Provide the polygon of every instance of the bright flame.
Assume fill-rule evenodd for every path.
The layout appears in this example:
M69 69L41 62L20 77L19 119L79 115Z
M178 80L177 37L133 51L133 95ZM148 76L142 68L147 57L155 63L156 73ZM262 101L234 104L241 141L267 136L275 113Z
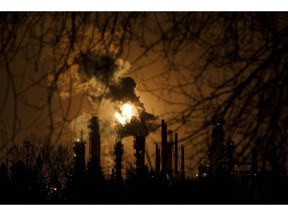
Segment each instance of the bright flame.
M120 108L121 112L122 113L117 112L116 111L115 116L117 119L123 126L131 121L133 114L133 108L131 104L127 103L126 103Z

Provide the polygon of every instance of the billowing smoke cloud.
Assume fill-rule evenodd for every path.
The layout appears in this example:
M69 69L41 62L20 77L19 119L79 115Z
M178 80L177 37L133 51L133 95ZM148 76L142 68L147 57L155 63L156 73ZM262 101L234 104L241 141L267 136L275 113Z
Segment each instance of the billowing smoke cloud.
M136 107L138 115L133 116L130 122L124 125L118 124L116 128L119 137L133 136L140 135L147 136L151 132L157 129L157 125L153 123L157 118L157 117L147 112L144 106L136 92L137 83L131 76L120 77L118 83L109 86L109 92L107 96L110 100L119 104L123 104L128 102L133 104Z
M142 116L149 116L147 115L148 113L147 112L143 112L140 116L139 118L135 117L133 117L131 121L125 125L123 126L119 124L120 125L117 125L116 129L119 137L124 138L122 137L133 136L137 136L141 135L142 136L146 136L151 132L155 131L158 127L159 126L154 123L154 121L158 118L151 114L149 114L150 118L148 119L143 118Z
M68 90L70 90L69 94L83 94L87 96L92 105L99 108L99 104L108 104L104 101L110 101L110 105L114 106L111 112L111 107L109 108L105 107L106 114L105 118L101 113L99 113L102 124L102 130L107 130L109 134L113 129L117 134L121 138L129 136L141 135L146 136L151 132L158 128L154 122L157 118L157 117L147 112L136 91L137 85L136 81L130 76L124 76L130 67L128 63L120 59L117 59L112 56L95 54L91 52L81 55L74 70L67 75L62 76L66 79L60 80L60 88L62 95L68 95ZM127 102L131 103L137 108L137 115L133 116L130 122L124 125L124 126L117 122L114 116L115 111L119 111L120 106ZM70 80L72 88L66 89ZM108 110L112 114L107 114ZM80 114L79 118L84 118ZM96 112L100 112L98 108Z
M123 77L119 78L119 82L115 84L109 86L109 93L107 94L107 98L109 98L113 101L127 101L127 100L137 104L141 104L140 103L139 97L136 94L135 90L136 90L137 83L135 81L132 77L126 76L128 77Z
M87 81L94 77L96 77L98 81L99 81L105 84L109 84L114 78L115 80L115 75L120 72L123 69L121 64L118 62L113 58L107 55L97 55L91 52L87 52L87 53L81 55L80 59L79 60L79 72L83 80L83 81Z
M129 76L120 77L118 82L114 84L109 86L109 93L105 96L114 102L123 103L121 104L128 102L132 103L136 107L138 115L133 116L130 122L124 125L118 124L116 128L119 137L134 136L138 135L147 136L151 132L157 129L157 125L153 123L157 118L157 117L147 112L144 106L136 92L137 84L133 78Z

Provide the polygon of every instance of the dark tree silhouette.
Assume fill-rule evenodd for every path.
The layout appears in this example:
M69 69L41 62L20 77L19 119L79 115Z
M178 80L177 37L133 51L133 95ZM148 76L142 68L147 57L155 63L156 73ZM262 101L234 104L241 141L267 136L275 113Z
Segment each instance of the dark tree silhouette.
M6 164L3 168L3 173L6 172L6 177L8 184L3 181L0 182L7 185L6 193L7 199L3 202L12 203L42 203L62 201L61 198L62 194L62 190L66 188L67 181L70 179L70 175L73 165L73 155L71 149L68 148L62 145L52 146L48 138L44 136L39 138L35 135L30 135L25 140L26 145L20 146L14 145L8 152ZM26 146L29 142L29 150L28 152Z
M251 157L253 146L258 150L261 163L262 170L270 169L275 173L285 173L287 148L285 143L287 139L287 75L286 71L287 49L287 13L252 13L248 12L236 13L228 13L177 13L151 14L154 20L155 28L150 25L160 42L154 47L158 51L156 55L166 63L166 70L155 74L149 78L157 82L157 87L146 86L146 90L175 109L167 113L167 118L172 115L169 122L174 122L178 129L185 128L186 134L181 140L190 139L196 154L207 151L202 143L208 143L203 138L209 127L211 116L215 114L222 116L225 120L225 129L226 136L236 137L236 150L239 160L246 160ZM207 119L199 122L199 117ZM163 97L165 93L171 97Z
M80 94L100 103L104 96L115 68L120 67L119 59L128 59L136 75L143 79L139 90L152 94L170 107L163 116L176 130L183 130L185 135L178 140L193 145L194 153L192 157L202 155L207 151L207 132L209 128L211 115L222 115L225 120L225 132L235 140L238 159L245 160L251 156L252 149L257 149L263 171L269 167L275 173L285 173L286 160L287 120L287 22L287 13L269 12L210 12L124 13L24 13L1 13L0 30L0 60L1 79L5 83L1 88L0 112L1 116L9 110L12 115L1 118L1 143L0 150L4 155L9 143L16 144L15 140L24 127L21 111L24 105L33 110L37 115L46 112L46 116L43 121L49 130L49 138L57 143L67 125L79 112L71 114L72 95ZM101 85L92 89L75 86L76 81L83 83L93 76L97 77L105 87ZM39 101L32 100L29 96L36 90L39 95ZM157 64L159 67L152 72L146 74L142 72ZM36 125L37 117L33 117L25 127ZM81 71L79 76L74 76L73 71Z

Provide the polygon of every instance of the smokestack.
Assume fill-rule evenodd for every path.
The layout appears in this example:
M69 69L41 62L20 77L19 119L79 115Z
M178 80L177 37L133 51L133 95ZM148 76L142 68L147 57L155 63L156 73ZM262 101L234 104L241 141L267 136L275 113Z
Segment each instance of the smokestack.
M79 173L77 174L84 174L85 168L85 143L87 142L83 141L82 133L82 129L81 131L81 138L74 141L74 146L73 148L75 155L74 154L75 160L75 171Z
M137 135L134 140L134 148L135 152L134 155L136 159L136 172L138 172L144 168L145 164L145 136Z
M173 138L173 134L172 130L169 130L168 133L168 141L166 150L167 158L167 172L171 177L172 173L172 154Z
M156 165L155 163L156 171L155 169L157 175L158 174L160 173L160 150L158 146L158 144L156 144Z
M161 155L162 161L162 172L164 175L167 174L167 125L165 121L163 119L161 122L161 133L162 137L161 135L162 141L161 140L162 150Z
M181 176L183 180L185 178L184 163L184 145L182 145L181 148Z
M96 157L99 164L100 166L101 162L101 140L99 130L99 121L98 116L92 116L90 120L88 125L89 131L89 148L90 160Z
M123 145L121 140L119 139L117 139L116 142L114 149L115 161L116 177L117 182L118 181L122 181L123 180L122 177L122 165L123 149Z
M178 174L178 133L175 133L175 178Z
M210 172L213 174L215 174L215 172L218 168L222 166L222 162L224 157L224 134L223 125L224 123L223 118L215 115L212 118L212 123L214 126L213 131L212 129L211 144L209 148L209 154L210 168Z

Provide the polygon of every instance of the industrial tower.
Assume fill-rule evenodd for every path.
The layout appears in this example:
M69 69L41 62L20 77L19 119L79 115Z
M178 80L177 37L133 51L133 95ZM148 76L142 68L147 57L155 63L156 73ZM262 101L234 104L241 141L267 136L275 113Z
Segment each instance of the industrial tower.
M162 174L172 176L172 154L173 138L173 134L171 130L170 129L167 133L167 124L163 119L161 123L162 135L162 142L161 140L162 152L161 154L162 158ZM168 135L169 137L169 142L168 139Z
M96 157L99 163L100 166L101 162L101 140L99 130L99 120L98 116L94 115L93 115L89 121L88 125L89 131L89 150L90 160Z
M184 178L185 175L184 170L184 147L182 144L181 149L181 173L179 173L178 168L178 133L174 133L175 137L173 137L173 132L172 130L168 130L167 125L167 124L163 119L161 122L161 132L162 136L161 145L161 173L166 176L173 177L171 176ZM159 171L160 157L160 151L158 147L158 145L156 145L156 173L160 172ZM173 151L174 149L174 153L173 155Z
M214 126L213 130L212 131L212 135L211 144L209 148L209 153L208 155L210 163L210 173L213 174L222 168L223 164L224 154L224 134L223 125L224 123L223 118L215 115L212 118L212 123Z
M116 176L115 176L117 181L121 181L123 180L122 175L122 168L123 152L124 152L123 149L123 145L121 139L117 139L116 142L114 149L115 160Z
M142 171L145 165L145 136L139 135L134 137L134 154L136 161L136 173L140 172Z
M86 142L83 139L83 135L81 130L81 138L74 141L74 148L73 146L74 153L75 167L75 171L76 171L78 175L83 175L85 170L85 146Z

